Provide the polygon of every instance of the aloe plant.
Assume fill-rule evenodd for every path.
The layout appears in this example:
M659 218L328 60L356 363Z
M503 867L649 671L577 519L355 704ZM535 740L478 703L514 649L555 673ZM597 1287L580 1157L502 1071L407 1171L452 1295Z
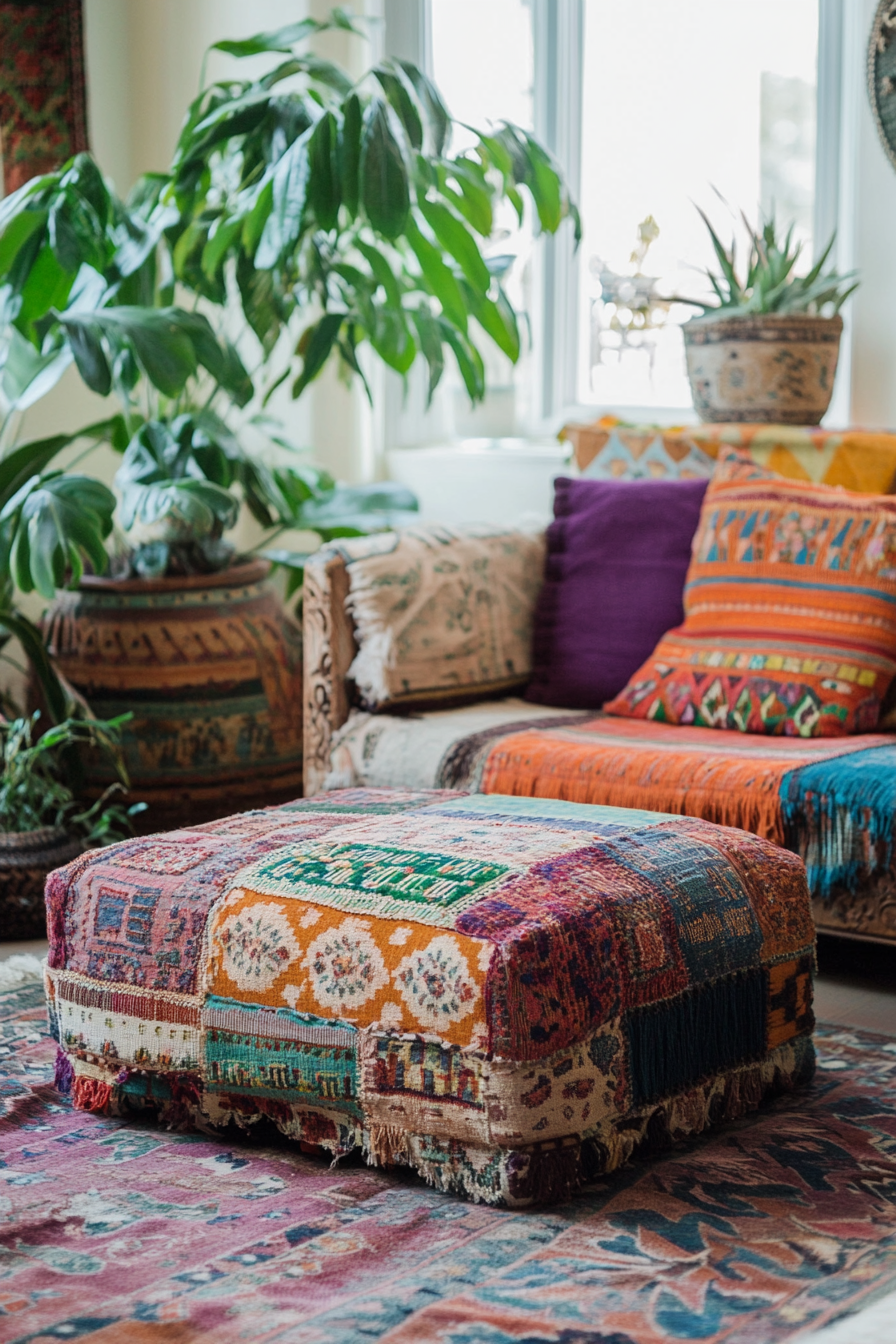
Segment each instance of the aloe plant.
M768 313L791 314L835 315L858 286L855 271L841 276L834 268L825 270L835 241L833 235L816 262L805 275L795 273L804 246L801 241L794 241L794 225L790 225L782 239L773 215L761 222L759 229L754 229L744 214L742 218L750 241L746 269L742 279L738 272L735 241L726 249L703 210L697 207L710 235L719 269L705 271L714 292L714 301L704 301L676 297L675 301L701 308L705 315L736 316Z

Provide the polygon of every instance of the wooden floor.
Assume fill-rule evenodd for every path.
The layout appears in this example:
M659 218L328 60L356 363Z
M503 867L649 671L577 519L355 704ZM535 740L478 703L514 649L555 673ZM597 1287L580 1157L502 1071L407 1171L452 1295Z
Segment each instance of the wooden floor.
M819 1021L896 1036L896 949L822 936L818 946L819 972L815 989L815 1011ZM0 961L16 954L29 953L44 957L48 947L45 941L15 943L0 943Z

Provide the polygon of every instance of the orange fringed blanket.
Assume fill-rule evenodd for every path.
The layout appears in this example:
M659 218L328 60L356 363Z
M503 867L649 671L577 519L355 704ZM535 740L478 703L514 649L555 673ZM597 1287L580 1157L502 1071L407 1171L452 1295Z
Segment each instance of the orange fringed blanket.
M797 770L849 754L894 745L893 734L867 734L851 738L829 739L774 738L600 716L580 724L518 731L498 739L487 754L480 787L486 793L533 796L691 815L720 824L740 827L783 845L787 840L785 777Z

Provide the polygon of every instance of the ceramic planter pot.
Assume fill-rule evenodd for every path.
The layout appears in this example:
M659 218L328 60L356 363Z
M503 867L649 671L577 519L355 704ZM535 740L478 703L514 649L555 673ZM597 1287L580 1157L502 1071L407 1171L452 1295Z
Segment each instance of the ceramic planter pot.
M843 324L841 317L767 314L724 318L710 315L692 319L683 325L688 375L697 412L703 421L818 425L828 408L833 390Z
M49 872L68 863L83 851L80 841L69 836L63 827L46 827L19 833L0 832L0 939L11 940L46 937L46 916L44 900L44 885Z
M46 617L47 644L62 673L87 699L96 714L106 719L130 710L134 717L123 733L125 758L132 784L131 801L146 801L150 810L140 818L141 829L152 830L208 820L240 810L282 802L302 794L302 679L301 634L266 581L268 562L251 561L213 575L126 581L85 578L77 592L62 594ZM94 797L115 778L107 765L91 762L88 767L89 793Z

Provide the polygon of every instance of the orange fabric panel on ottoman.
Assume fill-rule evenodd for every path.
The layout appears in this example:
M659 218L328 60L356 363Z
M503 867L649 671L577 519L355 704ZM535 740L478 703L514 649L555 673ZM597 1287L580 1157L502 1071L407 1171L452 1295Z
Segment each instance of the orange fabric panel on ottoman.
M747 732L828 737L873 730L896 667L896 499L788 481L756 466L747 455L730 449L722 456L705 498L685 587L685 623L663 637L653 654L605 710L611 714Z

